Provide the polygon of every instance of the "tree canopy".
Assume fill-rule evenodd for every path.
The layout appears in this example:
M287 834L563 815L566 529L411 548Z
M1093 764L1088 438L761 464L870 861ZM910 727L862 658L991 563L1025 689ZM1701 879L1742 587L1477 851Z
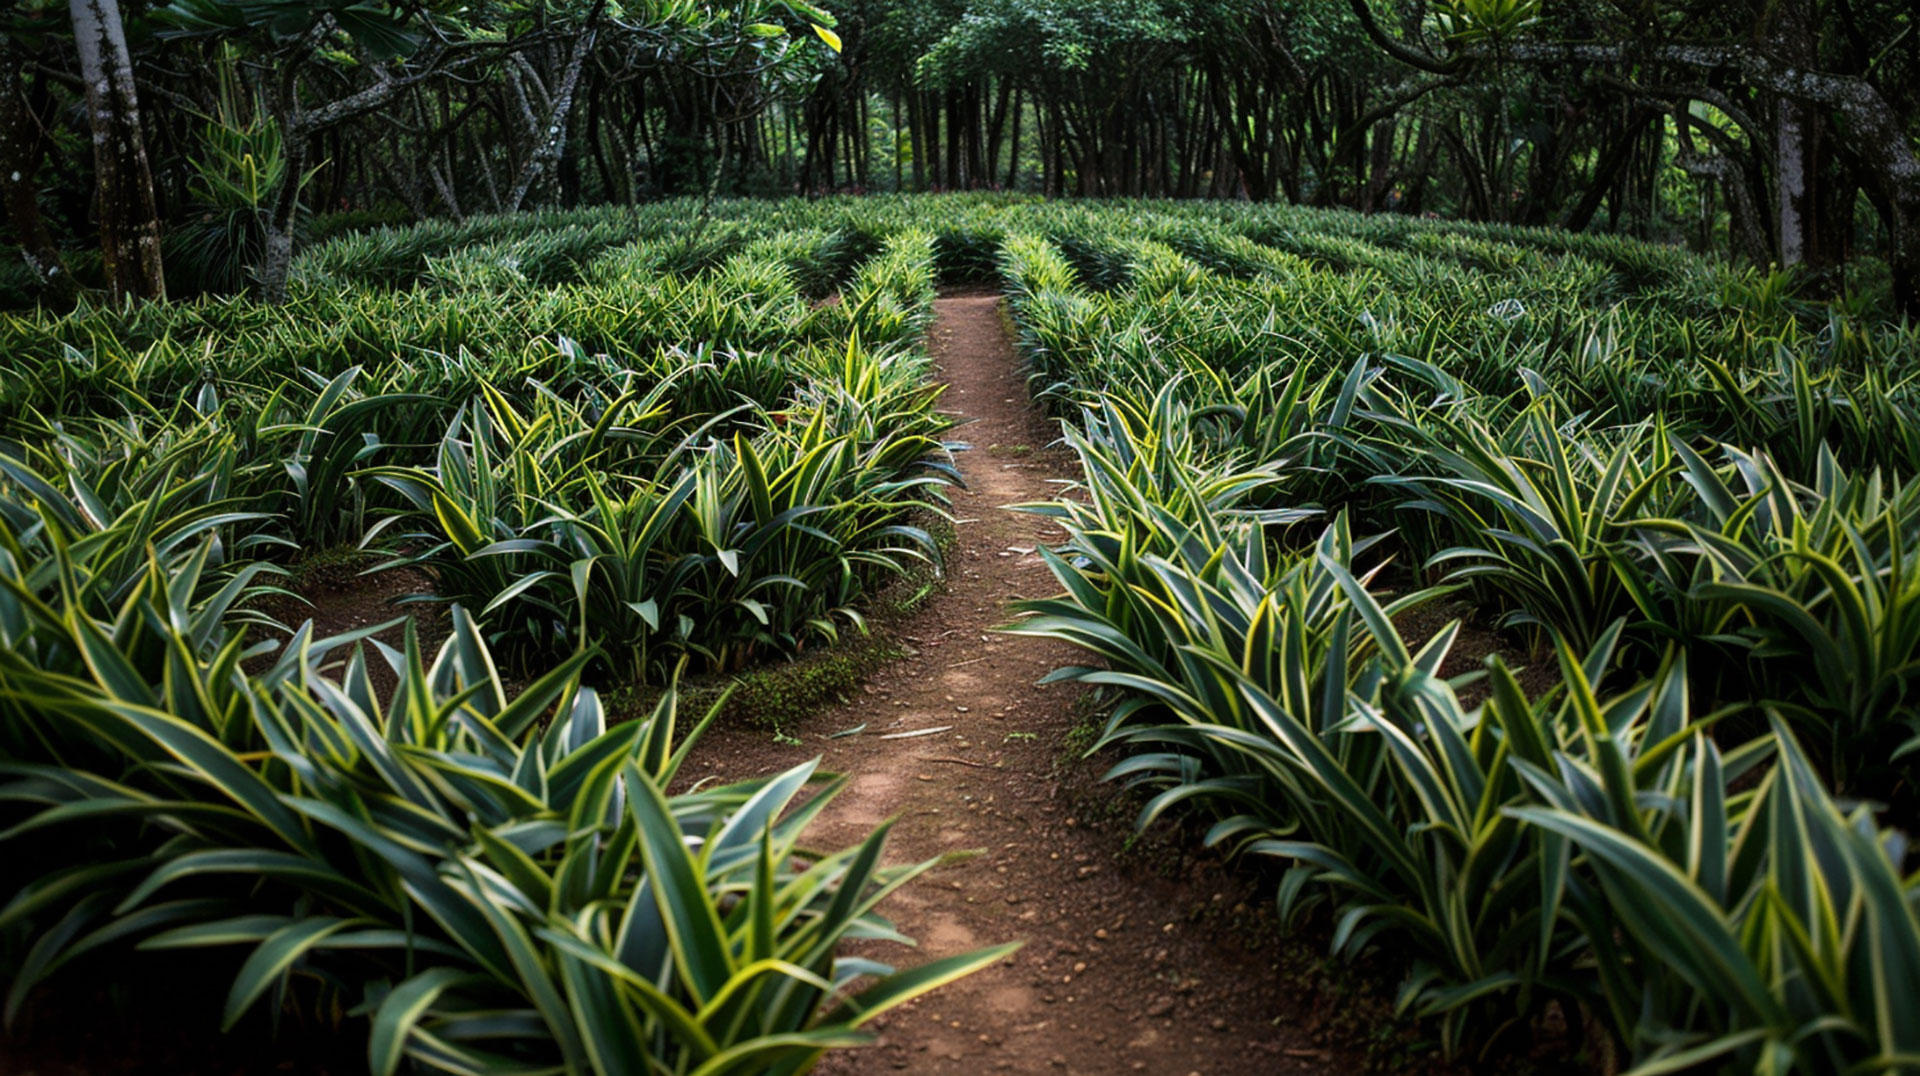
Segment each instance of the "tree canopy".
M0 19L0 160L21 291L62 299L79 283L150 295L159 283L136 284L129 236L158 235L177 295L247 283L276 296L307 220L422 218L701 194L1012 188L1054 195L1236 198L1619 232L1712 250L1759 266L1806 267L1800 279L1829 291L1866 281L1913 310L1920 292L1919 42L1912 5L1894 0L1571 2L1528 0L845 0L831 8L777 0L721 5L685 0L371 0L13 1ZM126 91L88 99L86 16L124 23ZM248 155L272 161L250 186L209 185L207 175L239 169ZM93 154L89 127L122 121L121 155Z

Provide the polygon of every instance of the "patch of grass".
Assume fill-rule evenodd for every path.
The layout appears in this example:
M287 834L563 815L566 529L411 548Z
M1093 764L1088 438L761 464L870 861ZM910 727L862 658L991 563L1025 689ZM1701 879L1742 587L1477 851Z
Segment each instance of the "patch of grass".
M1105 729L1107 709L1112 701L1103 690L1097 688L1077 696L1072 706L1073 724L1062 739L1062 764L1070 764L1078 761L1091 751Z
M791 662L760 668L736 678L738 686L729 704L727 717L778 730L788 728L793 722L848 698L863 680L879 668L907 655L897 643L880 636L871 636L866 639L846 642L829 650Z
M846 700L867 677L886 665L909 655L907 651L883 633L846 639L832 648L810 652L790 661L759 667L734 676L702 677L680 683L681 708L688 713L703 713L732 688L719 719L726 722L743 722L784 735L797 721ZM621 718L644 717L659 696L660 688L629 686L615 690L609 697L609 710Z

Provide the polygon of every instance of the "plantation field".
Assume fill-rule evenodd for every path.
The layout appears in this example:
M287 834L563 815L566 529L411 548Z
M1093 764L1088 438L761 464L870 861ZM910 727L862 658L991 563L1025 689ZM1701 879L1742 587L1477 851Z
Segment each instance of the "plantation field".
M973 919L993 936L893 966L880 900L962 848L1002 846L1006 828L907 836L910 864L882 855L896 799L851 833L830 803L869 768L909 783L932 763L967 766L968 798L910 801L958 813L1009 778L1019 700L1038 676L1083 687L1100 714L1093 747L1137 798L1138 823L1201 836L1285 926L1325 933L1335 954L1388 969L1397 1012L1444 1058L1513 1056L1550 1008L1571 1025L1566 1065L1819 1072L1920 1070L1920 878L1906 847L1920 747L1920 335L1868 312L1786 299L1776 279L1609 237L1265 206L942 196L697 204L518 215L343 235L300 256L286 306L231 300L0 315L0 816L12 864L0 926L9 1015L32 1014L41 985L96 973L130 948L232 960L227 1027L287 1012L338 1012L377 1072L802 1072L929 990L936 1008L1068 935L1058 921ZM932 613L958 639L937 658L1012 719L929 683L916 733L963 736L882 744L859 707L774 715L803 751L712 780L699 738L722 708L684 713L678 678L752 677L864 635L888 581L942 564L941 534L967 525ZM393 621L330 632L290 616L312 565L332 559L422 582ZM1015 348L935 361L927 340L942 285L1001 295ZM1018 377L1063 440L1071 487L1026 475L1019 407L994 376ZM1018 1071L1119 1046L1035 1038ZM1261 1063L1221 1037L1218 1072ZM1036 848L1007 877L1056 870Z

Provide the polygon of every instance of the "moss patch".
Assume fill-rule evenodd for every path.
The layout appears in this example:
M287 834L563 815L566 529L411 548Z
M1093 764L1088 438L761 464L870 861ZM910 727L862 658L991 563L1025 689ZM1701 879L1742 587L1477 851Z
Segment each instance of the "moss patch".
M744 722L779 733L798 719L847 700L865 679L884 666L907 655L907 651L884 632L875 632L777 664L762 666L736 675L699 677L679 684L679 705L683 714L702 715L726 698L719 721ZM616 690L608 700L609 710L618 719L643 718L659 700L661 688L628 686Z

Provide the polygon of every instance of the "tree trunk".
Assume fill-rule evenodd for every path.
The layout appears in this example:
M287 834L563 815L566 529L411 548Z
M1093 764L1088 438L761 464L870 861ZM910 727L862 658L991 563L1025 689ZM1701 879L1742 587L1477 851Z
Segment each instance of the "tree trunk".
M564 153L573 103L582 70L596 38L596 31L588 26L576 41L551 102L544 124L533 133L533 147L506 199L505 212L517 212L534 186Z
M1257 200L1258 193L1267 187L1262 163L1249 143L1249 133L1239 124L1234 122L1236 116L1226 81L1217 63L1210 58L1205 77L1215 113L1222 118L1221 132L1224 148L1239 174L1242 188L1250 200Z
M1433 163L1438 150L1438 143L1433 136L1433 124L1421 120L1417 141L1412 156L1412 161L1404 187L1405 195L1398 207L1399 211L1411 216L1419 216L1423 213L1425 194L1430 181Z
M1009 190L1016 190L1020 163L1022 122L1024 106L1022 89L1016 89L1012 104L1012 111L1008 169L1005 187Z
M986 110L984 86L976 81L969 93L969 125L968 174L969 186L976 188L990 186L994 170L994 162L985 157L985 116Z
M135 84L117 0L71 0L70 8L92 134L100 235L106 281L114 299L137 298L163 301L166 297L158 215L150 168L144 144Z
M1808 259L1807 230L1812 221L1809 202L1809 179L1807 167L1809 126L1813 118L1806 107L1797 102L1784 99L1778 102L1775 129L1776 218L1778 261L1783 268L1799 265Z
M1363 195L1362 212L1377 212L1386 202L1396 177L1394 166L1394 152L1397 129L1396 119L1389 117L1378 121L1373 125L1368 160L1368 175Z
M998 167L1010 102L1012 101L1012 80L1002 78L998 85L994 104L988 115L983 169L978 173L981 186L991 186L998 172Z
M925 165L927 152L924 94L916 90L910 90L908 98L913 187L917 191L926 191Z
M1660 117L1657 112L1637 106L1630 111L1625 128L1603 153L1597 163L1592 181L1580 200L1561 221L1561 226L1571 231L1584 231L1591 223L1606 195L1631 159L1648 123Z

